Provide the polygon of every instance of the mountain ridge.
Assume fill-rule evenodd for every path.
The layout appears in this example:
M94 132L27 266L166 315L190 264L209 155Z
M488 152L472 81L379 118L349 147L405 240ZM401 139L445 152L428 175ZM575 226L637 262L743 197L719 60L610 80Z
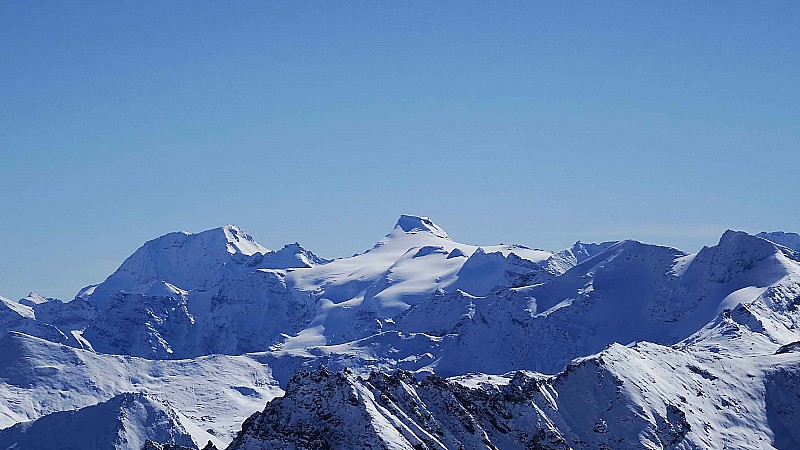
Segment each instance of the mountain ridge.
M756 439L781 449L798 442L791 428L794 389L789 385L799 364L790 344L800 339L800 257L791 247L793 234L726 231L717 244L694 253L631 240L576 244L556 252L515 245L475 245L459 243L426 216L402 215L389 233L365 252L346 258L324 259L294 242L271 252L233 225L196 233L170 233L142 244L106 281L82 290L68 303L32 294L16 302L3 298L0 307L0 346L6 356L0 359L0 418L3 424L42 419L65 410L78 410L136 389L168 400L189 424L214 435L220 449L233 440L232 448L310 448L308 441L345 449L347 435L366 448L526 448L681 448L743 442L740 448L758 448ZM293 374L314 372L321 363L329 368L301 389L311 398L338 394L352 414L339 422L345 434L331 435L317 426L328 419L303 423L311 404L297 398ZM283 420L298 421L310 435L262 433L264 428L285 427ZM698 394L693 385L703 388L702 414L680 400ZM756 411L750 420L725 410L743 405ZM240 420L258 410L263 413L245 422L242 438L233 439ZM395 402L402 391L423 403ZM510 410L525 412L522 423L506 417ZM742 370L723 371L722 366L746 363ZM604 413L609 401L622 415ZM636 436L620 424L635 423ZM320 414L340 414L333 406ZM32 405L21 400L23 395L36 399ZM429 412L414 417L417 406ZM342 382L328 387L325 378ZM644 418L630 411L646 411Z

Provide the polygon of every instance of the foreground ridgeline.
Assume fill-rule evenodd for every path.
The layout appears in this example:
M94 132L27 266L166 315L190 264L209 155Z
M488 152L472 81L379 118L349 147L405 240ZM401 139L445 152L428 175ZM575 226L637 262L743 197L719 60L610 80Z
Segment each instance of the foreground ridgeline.
M85 288L69 303L33 294L16 302L0 296L0 428L0 449L305 449L731 449L800 448L800 238L797 234L725 232L716 245L691 254L672 248L633 241L576 244L569 249L553 252L512 245L477 246L458 243L428 218L403 214L393 230L368 251L346 258L325 260L295 242L273 252L233 225L194 234L173 232L145 243L102 283Z

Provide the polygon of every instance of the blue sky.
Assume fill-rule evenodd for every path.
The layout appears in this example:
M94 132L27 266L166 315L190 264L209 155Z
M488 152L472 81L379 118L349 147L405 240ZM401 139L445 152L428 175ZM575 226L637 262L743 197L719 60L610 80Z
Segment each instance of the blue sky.
M144 241L173 230L199 231L228 223L239 225L271 249L296 240L327 258L364 250L390 230L400 213L429 215L458 241L473 243L513 242L556 250L578 241L632 238L694 250L715 242L725 229L800 231L800 151L800 8L793 2L235 2L196 4L192 2L50 2L4 1L0 7L0 295L18 299L29 291L71 299L80 287L101 281Z

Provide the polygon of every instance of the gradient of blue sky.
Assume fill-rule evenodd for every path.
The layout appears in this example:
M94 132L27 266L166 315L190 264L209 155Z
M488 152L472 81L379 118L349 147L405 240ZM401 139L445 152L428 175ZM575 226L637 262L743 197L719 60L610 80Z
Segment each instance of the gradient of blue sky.
M800 9L795 2L212 2L51 2L3 1L0 8L0 293L16 299L31 290L70 299L82 285L99 282L144 241L172 230L198 231L228 223L238 224L271 249L296 240L324 256L345 256L372 246L403 212L429 215L458 241L474 243L514 242L557 250L576 240L637 239L693 250L715 242L724 229L800 231L800 212L796 201L800 188Z

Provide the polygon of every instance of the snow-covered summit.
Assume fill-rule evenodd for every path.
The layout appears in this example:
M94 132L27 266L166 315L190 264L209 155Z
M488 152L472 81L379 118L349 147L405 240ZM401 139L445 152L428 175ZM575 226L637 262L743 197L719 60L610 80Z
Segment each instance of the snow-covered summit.
M207 231L206 233L218 233L220 229L223 233L227 242L226 248L227 247L229 253L241 253L247 255L251 255L255 253L266 253L270 251L258 243L248 234L234 225L228 225Z
M83 296L102 309L106 306L111 296L120 291L137 292L148 289L153 281L165 281L182 290L207 289L217 284L223 279L223 267L237 257L249 257L256 254L265 254L270 251L259 244L249 235L234 225L228 225L199 233L175 232L167 234L147 242L122 263L118 269L89 294Z
M599 243L586 243L578 241L571 247L558 252L551 257L550 265L553 269L560 272L564 272L570 268L587 260L603 252L619 242L615 241L610 241Z
M402 214L395 226L395 230L400 230L407 233L423 232L427 232L444 239L450 239L450 237L442 228L437 225L428 217L404 214Z
M274 269L285 269L308 268L330 262L329 259L321 258L295 241L295 243L285 245L284 247L277 251L267 254L262 261L256 264L259 268Z

